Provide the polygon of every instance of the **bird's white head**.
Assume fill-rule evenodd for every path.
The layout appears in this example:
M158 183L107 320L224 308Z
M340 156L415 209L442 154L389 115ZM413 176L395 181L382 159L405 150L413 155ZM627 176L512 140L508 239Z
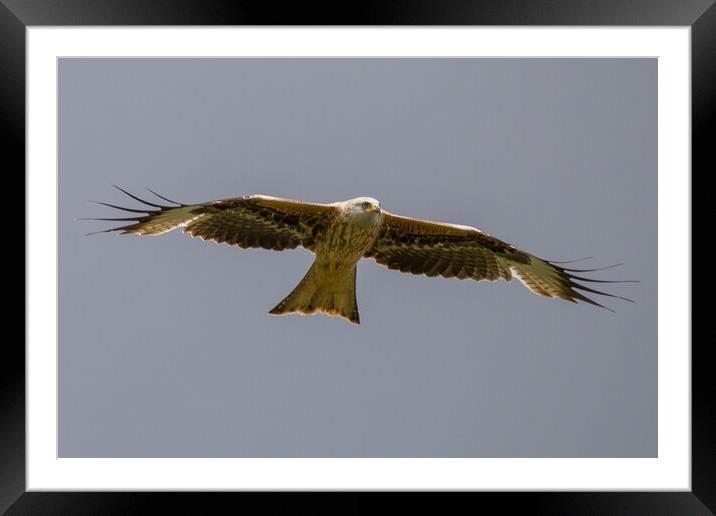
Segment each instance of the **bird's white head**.
M381 209L379 201L370 197L358 197L344 202L352 215L369 215L376 216L381 213Z

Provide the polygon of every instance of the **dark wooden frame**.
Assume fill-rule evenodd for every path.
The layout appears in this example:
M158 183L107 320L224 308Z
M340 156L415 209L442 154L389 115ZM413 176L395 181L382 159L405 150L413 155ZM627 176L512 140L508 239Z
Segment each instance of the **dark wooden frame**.
M694 175L708 175L716 169L709 129L715 128L712 115L716 110L716 7L713 0L411 0L339 2L323 6L317 3L293 2L279 9L273 2L201 0L0 0L0 111L5 177L24 177L25 161L25 32L26 26L105 25L592 25L690 26L692 30L692 152ZM19 514L121 514L163 511L169 502L178 501L185 512L208 513L216 503L257 501L266 509L294 511L303 507L315 511L316 496L290 492L279 496L254 493L54 493L25 492L25 364L23 344L6 331L2 353L0 381L0 513ZM712 381L706 341L693 339L692 356L692 488L691 492L595 493L464 493L449 497L422 493L400 501L420 504L420 508L443 508L443 504L463 503L476 508L499 504L501 511L519 510L553 514L711 514L716 511L716 390ZM388 501L382 493L350 493L320 497L321 502L342 513L382 507ZM12 204L17 188L6 200Z

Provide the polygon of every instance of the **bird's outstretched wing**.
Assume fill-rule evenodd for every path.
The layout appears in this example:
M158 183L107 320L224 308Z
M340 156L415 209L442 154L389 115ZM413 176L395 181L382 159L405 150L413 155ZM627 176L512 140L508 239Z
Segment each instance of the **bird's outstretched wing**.
M159 197L178 206L165 206L143 200L118 187L122 192L150 207L143 209L127 208L106 203L99 204L138 214L131 217L93 220L132 221L131 224L104 230L108 232L134 233L141 235L159 235L180 227L192 236L216 242L239 246L243 248L258 247L273 250L293 249L299 246L311 250L316 237L329 225L336 213L336 208L330 205L256 195L220 200L199 204L187 205L171 201L155 193Z
M573 302L578 300L606 308L577 290L628 300L579 284L577 280L588 282L607 283L613 282L575 276L571 272L591 272L587 270L578 270L562 268L554 263L536 257L473 227L423 220L400 216L383 211L384 217L381 231L374 244L365 254L365 258L372 258L391 269L417 274L478 280L511 280L513 275L517 276L528 289L538 295L561 298Z

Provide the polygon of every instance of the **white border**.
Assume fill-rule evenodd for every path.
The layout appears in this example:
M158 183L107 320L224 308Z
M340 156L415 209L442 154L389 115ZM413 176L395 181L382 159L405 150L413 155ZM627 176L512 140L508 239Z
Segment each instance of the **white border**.
M28 255L27 296L27 490L125 490L343 489L579 490L690 490L690 180L690 28L578 28L512 27L470 28L240 28L123 28L31 27L27 34L27 247ZM658 148L659 286L658 399L659 457L650 459L379 459L58 459L56 433L57 237L49 228L56 227L57 193L56 156L56 61L58 56L576 56L658 56Z

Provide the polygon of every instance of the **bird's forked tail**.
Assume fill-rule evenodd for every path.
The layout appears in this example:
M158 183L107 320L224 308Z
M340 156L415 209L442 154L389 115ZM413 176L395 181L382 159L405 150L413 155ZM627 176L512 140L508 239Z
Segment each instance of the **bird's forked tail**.
M357 306L355 286L356 276L356 264L335 271L314 262L302 280L292 292L268 313L275 315L285 314L295 312L306 314L321 312L346 318L352 323L359 324L359 315Z

